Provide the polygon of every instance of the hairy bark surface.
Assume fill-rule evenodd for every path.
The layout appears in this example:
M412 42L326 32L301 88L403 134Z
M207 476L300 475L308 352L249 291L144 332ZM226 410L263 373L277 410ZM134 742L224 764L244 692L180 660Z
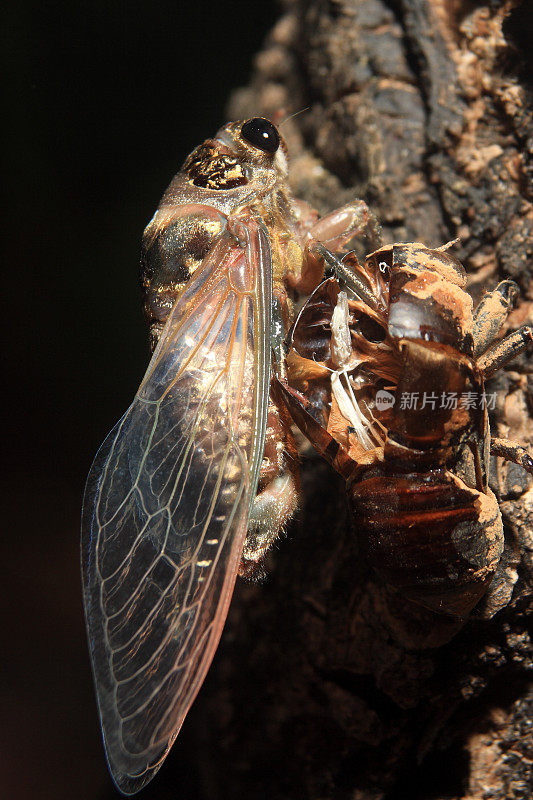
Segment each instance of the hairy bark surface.
M533 491L525 471L493 460L493 487L502 502L507 547L491 591L463 628L411 606L390 594L365 564L358 547L357 523L349 520L342 482L309 450L303 460L303 493L298 516L268 562L269 577L263 585L238 584L221 647L192 719L203 799L217 800L229 798L394 800L415 799L525 800L531 793L533 695L531 691L532 647L527 627L533 540ZM366 199L383 225L385 241L422 241L432 248L460 236L461 245L454 252L467 267L474 301L504 277L518 281L522 296L510 320L511 329L533 320L532 252L533 244L533 122L531 112L531 36L533 9L527 0L480 2L461 0L293 0L257 57L250 85L235 92L228 107L228 119L308 110L282 126L292 157L292 183L295 193L325 212L357 196ZM493 434L517 439L533 449L531 361L522 356L488 386L499 394L492 420Z

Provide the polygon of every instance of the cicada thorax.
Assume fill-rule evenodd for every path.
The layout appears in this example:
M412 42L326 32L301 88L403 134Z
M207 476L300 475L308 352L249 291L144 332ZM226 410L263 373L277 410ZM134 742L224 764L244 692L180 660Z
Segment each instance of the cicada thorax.
M153 349L177 297L219 238L230 217L241 214L258 218L268 231L271 250L274 286L283 287L287 273L299 275L303 258L303 246L299 241L297 226L287 182L287 166L286 147L276 130L267 120L228 123L213 139L208 139L190 154L164 194L157 211L144 232L142 246L140 279L144 297L144 311L151 330L151 343ZM258 133L255 129L247 130L246 126L252 122L265 125L259 132L261 138L255 145L251 142Z
M320 451L347 480L348 494L358 535L369 562L388 584L410 599L434 611L465 617L487 589L497 566L503 546L502 522L496 499L487 486L489 429L486 410L481 401L484 395L483 378L473 359L472 301L465 289L466 279L462 265L449 254L416 244L401 244L382 248L367 258L364 269L354 262L353 269L372 288L373 305L348 295L346 320L352 351L344 364L345 396L336 394L332 374L340 375L334 349L340 295L337 281L331 278L316 291L302 311L292 332L287 395L294 418Z

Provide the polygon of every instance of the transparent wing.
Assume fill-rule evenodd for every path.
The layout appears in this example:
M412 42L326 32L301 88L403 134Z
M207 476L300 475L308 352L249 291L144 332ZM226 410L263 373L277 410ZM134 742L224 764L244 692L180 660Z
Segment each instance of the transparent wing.
M261 224L232 222L239 239L226 230L177 300L133 404L102 445L89 474L84 501L82 547L85 606L91 656L108 763L115 782L124 794L132 794L148 782L162 763L205 676L220 637L234 585L246 531L249 506L255 494L264 445L270 372L271 266L268 238Z

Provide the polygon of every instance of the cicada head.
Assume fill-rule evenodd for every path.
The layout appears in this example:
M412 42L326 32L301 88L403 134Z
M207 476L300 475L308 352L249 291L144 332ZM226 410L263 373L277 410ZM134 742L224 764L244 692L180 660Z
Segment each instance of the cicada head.
M258 117L229 123L222 127L213 139L208 139L191 153L183 165L183 171L194 186L216 190L225 190L245 185L255 180L270 188L278 181L286 179L288 171L287 148L276 126L267 119Z

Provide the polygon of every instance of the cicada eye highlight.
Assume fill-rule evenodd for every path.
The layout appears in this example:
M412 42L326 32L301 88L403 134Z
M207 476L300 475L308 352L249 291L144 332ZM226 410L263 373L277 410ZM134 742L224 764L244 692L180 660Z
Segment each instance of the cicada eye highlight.
M262 118L254 118L242 124L241 135L243 139L256 148L273 155L277 150L280 144L280 137L276 128L269 120Z

